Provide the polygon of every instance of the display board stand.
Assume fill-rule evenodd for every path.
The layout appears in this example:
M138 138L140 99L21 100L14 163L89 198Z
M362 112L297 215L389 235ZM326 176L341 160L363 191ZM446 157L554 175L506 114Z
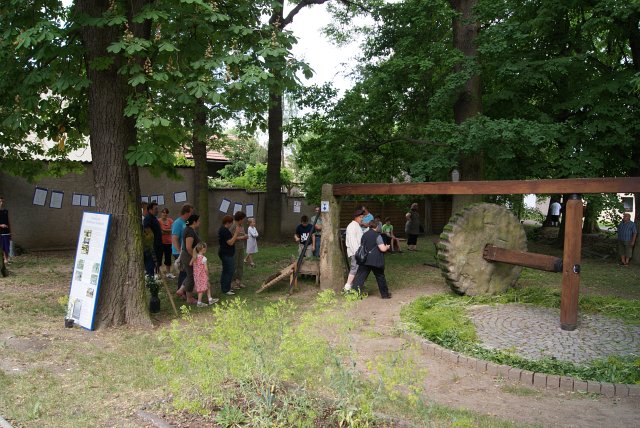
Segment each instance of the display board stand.
M68 324L70 320L84 328L90 330L94 330L94 322L102 276L104 258L106 253L108 236L111 220L111 214L84 212L80 228L69 295L69 300L66 318Z

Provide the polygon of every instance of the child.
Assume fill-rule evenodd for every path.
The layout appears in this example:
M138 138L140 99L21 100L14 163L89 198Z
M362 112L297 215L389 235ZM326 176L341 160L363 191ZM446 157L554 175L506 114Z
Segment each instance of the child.
M383 239L387 245L391 245L392 252L401 252L399 244L399 240L395 236L393 232L393 225L391 225L391 220L388 216L385 220L385 224L381 227Z
M206 291L208 295L208 305L216 303L219 300L212 298L210 289L208 268L207 263L207 259L204 255L207 249L207 245L203 242L201 242L196 245L190 265L193 266L195 287L194 288L198 295L197 307L204 307L209 306L202 302L203 293Z
M257 239L259 235L256 226L256 222L254 218L249 218L248 223L249 223L248 232L248 238L246 252L247 254L245 258L244 262L249 264L251 267L255 267L252 255L258 252Z

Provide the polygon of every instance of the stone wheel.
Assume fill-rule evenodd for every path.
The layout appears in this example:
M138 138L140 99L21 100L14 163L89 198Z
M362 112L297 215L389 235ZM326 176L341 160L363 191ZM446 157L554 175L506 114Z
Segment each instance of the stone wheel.
M486 244L491 244L504 248L520 251L527 251L526 235L523 227L516 217L507 209L495 204L482 203L467 207L452 217L440 237L437 256L444 278L453 291L462 295L483 295L499 293L514 285L520 274L522 267L501 263L492 263L483 259L483 250Z

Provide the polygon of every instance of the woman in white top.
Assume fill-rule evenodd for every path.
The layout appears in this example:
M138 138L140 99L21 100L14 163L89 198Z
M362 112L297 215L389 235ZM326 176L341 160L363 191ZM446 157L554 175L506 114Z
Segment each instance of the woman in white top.
M244 262L249 264L251 267L255 267L252 255L258 252L257 239L259 235L256 226L256 222L254 218L249 218L248 221L249 225L248 230L248 236L246 252L246 256Z

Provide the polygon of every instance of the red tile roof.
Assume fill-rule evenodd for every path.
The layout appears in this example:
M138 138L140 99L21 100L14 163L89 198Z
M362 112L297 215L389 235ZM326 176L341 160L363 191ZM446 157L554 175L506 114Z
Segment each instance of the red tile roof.
M209 150L211 151L207 151L207 161L220 162L230 162L230 161L225 155L220 152L213 150ZM191 152L185 150L184 152L185 156L188 160L193 158Z

